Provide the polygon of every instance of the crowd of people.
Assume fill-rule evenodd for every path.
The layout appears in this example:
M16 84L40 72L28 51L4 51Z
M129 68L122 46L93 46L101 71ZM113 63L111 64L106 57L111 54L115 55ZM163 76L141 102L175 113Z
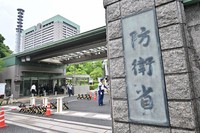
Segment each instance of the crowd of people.
M51 93L56 94L61 94L68 93L70 97L72 94L73 96L73 85L71 84L64 84L60 86L57 84L55 85L54 89L47 84L41 84L37 87L35 83L33 83L30 89L30 91L32 95L32 96L36 96L36 95L40 96L44 96L45 94L47 95Z
M34 95L44 96L45 93L48 94L51 92L50 86L47 84L42 84L37 87L35 83L33 83L30 89L30 91L32 94L32 95L36 96Z

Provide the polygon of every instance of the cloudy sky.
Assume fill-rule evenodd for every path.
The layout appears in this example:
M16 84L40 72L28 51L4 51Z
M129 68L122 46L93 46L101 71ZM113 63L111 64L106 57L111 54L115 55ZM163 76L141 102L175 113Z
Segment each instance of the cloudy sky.
M24 17L23 25L23 29L26 29L31 27L37 24L58 14L80 25L80 29L82 33L83 32L97 28L103 26L105 26L105 10L103 6L103 0L0 0L0 15L1 19L0 24L0 34L2 34L6 40L5 39L4 44L8 45L14 52L15 47L16 33L15 29L17 24L17 8L21 8L25 10Z

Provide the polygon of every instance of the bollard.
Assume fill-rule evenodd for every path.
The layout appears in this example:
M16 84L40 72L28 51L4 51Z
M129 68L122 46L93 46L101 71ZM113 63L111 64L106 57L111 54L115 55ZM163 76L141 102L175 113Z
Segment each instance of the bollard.
M57 100L57 113L61 113L63 108L63 106L62 108L63 104L62 101L63 97L58 97Z
M43 105L46 107L48 103L48 97L43 97Z
M35 105L35 97L31 97L30 100L30 104L31 106Z
M57 91L55 91L55 96L57 96Z

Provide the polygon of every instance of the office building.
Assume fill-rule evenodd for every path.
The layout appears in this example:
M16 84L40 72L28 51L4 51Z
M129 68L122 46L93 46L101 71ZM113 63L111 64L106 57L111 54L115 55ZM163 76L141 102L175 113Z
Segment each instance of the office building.
M49 42L53 42L70 36L80 33L80 26L69 20L59 15L57 15L40 23L35 26L31 27L28 29L23 31L22 34L22 51L39 46Z

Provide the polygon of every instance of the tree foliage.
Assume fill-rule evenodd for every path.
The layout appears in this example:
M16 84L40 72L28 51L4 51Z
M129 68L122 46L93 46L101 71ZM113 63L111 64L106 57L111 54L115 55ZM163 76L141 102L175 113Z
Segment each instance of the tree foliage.
M4 44L4 42L5 38L0 34L0 58L3 58L10 55L11 53L12 55L12 52L9 47Z
M78 74L83 75L81 74L86 74L90 75L91 78L95 80L97 80L98 77L102 77L103 76L102 61L92 61L90 62L86 62L78 64L71 64L66 67L66 74L69 75Z
M9 47L4 44L4 42L5 38L0 34L0 71L2 71L3 67L4 67L4 63L2 59L1 58L3 58L10 55L11 53L12 55L12 52Z
M2 59L0 57L0 72L1 72L4 66L4 63Z

